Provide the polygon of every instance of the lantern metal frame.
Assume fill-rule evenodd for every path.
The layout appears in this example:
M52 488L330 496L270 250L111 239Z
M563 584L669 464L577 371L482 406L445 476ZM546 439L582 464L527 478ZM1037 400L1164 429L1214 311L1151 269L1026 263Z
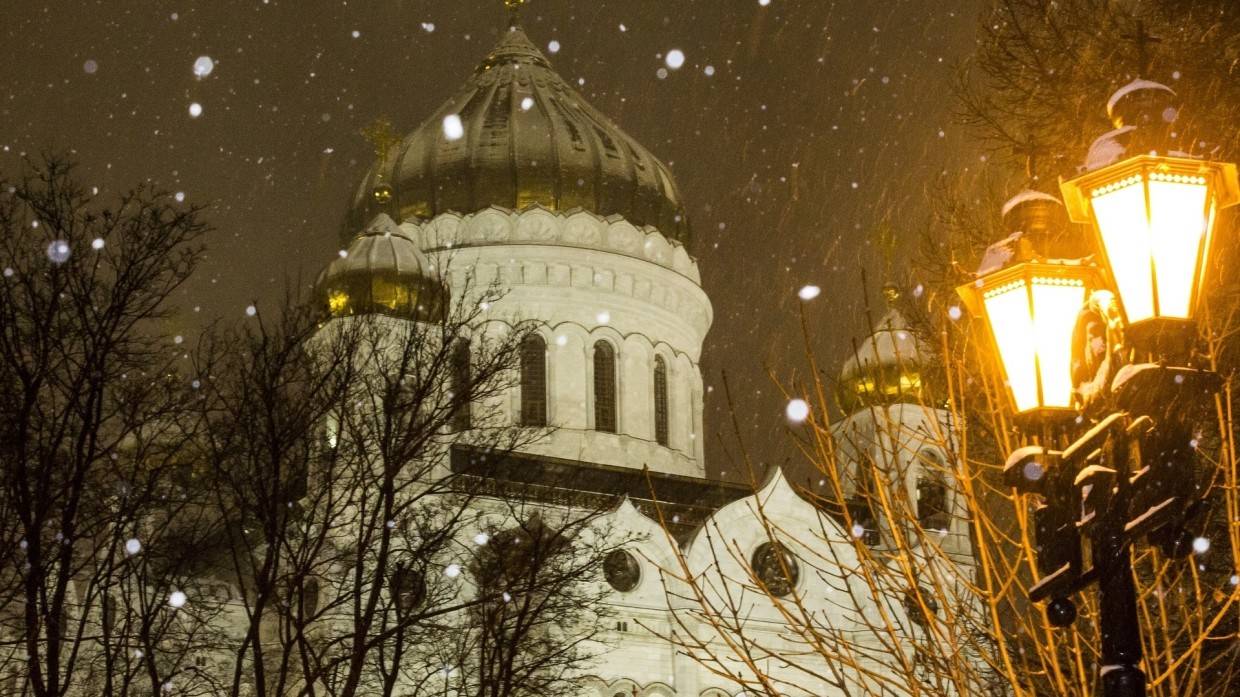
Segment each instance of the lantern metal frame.
M1128 337L1136 348L1154 354L1183 353L1191 343L1195 315L1200 302L1215 231L1221 211L1240 202L1240 178L1235 164L1177 156L1145 154L1132 157L1061 182L1060 187L1069 216L1073 222L1087 224L1102 262L1102 271L1109 286L1116 292ZM1202 216L1205 226L1197 251L1189 292L1187 317L1173 317L1165 315L1161 306L1155 255L1150 253L1150 270L1151 316L1134 322L1130 321L1128 308L1135 302L1135 298L1125 298L1093 206L1094 195L1135 179L1140 181L1147 223L1152 214L1151 180L1175 181L1198 180L1206 186Z
M1051 279L1074 282L1082 287L1082 303L1086 302L1092 293L1102 287L1103 278L1096 266L1080 260L1062 261L1033 260L1019 262L979 277L973 282L959 286L957 292L972 315L985 321L989 347L997 357L1009 403L1018 422L1033 424L1043 420L1057 422L1076 419L1078 412L1075 395L1070 403L1060 406L1047 406L1040 356L1034 352L1034 364L1037 405L1021 410L1013 387L1008 362L1004 358L994 325L985 304L987 294L1017 283L1023 283L1031 316L1035 314L1033 286L1038 279ZM1070 354L1072 348L1070 343L1062 349ZM1073 315L1068 321L1074 324L1077 318Z

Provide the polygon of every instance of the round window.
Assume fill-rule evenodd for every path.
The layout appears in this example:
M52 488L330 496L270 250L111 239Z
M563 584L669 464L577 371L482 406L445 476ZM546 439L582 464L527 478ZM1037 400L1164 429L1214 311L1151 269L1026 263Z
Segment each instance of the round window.
M751 566L756 577L772 596L781 597L788 595L795 587L799 578L799 567L794 556L782 544L767 542L757 547L751 558Z
M641 574L640 563L633 554L625 550L613 550L604 557L603 567L605 579L615 590L624 593L634 590L640 582Z

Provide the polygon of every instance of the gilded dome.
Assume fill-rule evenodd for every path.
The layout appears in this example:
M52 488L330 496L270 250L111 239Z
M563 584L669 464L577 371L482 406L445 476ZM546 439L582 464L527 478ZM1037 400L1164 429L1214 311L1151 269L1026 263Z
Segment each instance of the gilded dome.
M377 214L340 257L332 261L320 274L316 284L316 293L328 315L334 317L375 313L432 322L441 315L446 305L446 291L439 277L415 241L386 214Z
M926 354L898 311L893 308L882 318L873 334L855 348L854 354L844 363L839 381L838 397L842 407L848 412L865 405L908 401L917 402L923 395L923 372L926 366Z
M634 225L652 225L668 238L688 245L690 230L677 187L667 167L578 94L555 71L518 25L512 26L457 93L435 111L427 121L388 150L370 170L355 195L350 222L354 226L382 211L397 219L430 219L443 212L472 213L494 205L518 211L537 206L558 212L580 208L602 216L619 215Z

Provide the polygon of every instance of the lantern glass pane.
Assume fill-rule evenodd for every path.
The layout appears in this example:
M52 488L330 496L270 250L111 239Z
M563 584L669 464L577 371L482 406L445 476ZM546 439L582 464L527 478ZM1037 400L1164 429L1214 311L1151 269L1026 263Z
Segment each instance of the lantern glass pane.
M1136 175L1092 192L1091 203L1105 250L1128 321L1134 323L1154 316L1151 258L1152 251L1142 176Z
M987 318L997 345L1006 378L1014 397L1017 413L1039 407L1038 394L1035 329L1030 309L1026 282L1022 279L984 292L984 301Z
M1189 320L1196 276L1199 252L1206 232L1207 220L1206 200L1208 189L1205 177L1155 173L1150 175L1149 185L1150 207L1150 237L1156 273L1159 316Z
M1042 381L1042 407L1067 408L1071 406L1073 388L1071 369L1072 339L1078 313L1085 302L1085 284L1078 279L1064 278L1034 277L1032 285L1034 316L1033 326L1037 344L1038 363Z

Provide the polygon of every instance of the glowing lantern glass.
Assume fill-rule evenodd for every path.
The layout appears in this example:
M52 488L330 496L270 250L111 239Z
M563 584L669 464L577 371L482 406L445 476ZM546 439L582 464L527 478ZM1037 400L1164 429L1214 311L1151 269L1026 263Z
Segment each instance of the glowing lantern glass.
M973 315L984 318L997 352L1015 411L1019 414L1067 410L1073 408L1072 339L1078 315L1090 292L1097 286L1093 268L1071 263L1023 262L980 277L976 282L960 287L958 291Z
M1176 157L1142 155L1093 171L1060 184L1071 220L1092 225L1129 326L1150 322L1159 325L1192 321L1196 310L1219 211L1240 201L1236 165Z

